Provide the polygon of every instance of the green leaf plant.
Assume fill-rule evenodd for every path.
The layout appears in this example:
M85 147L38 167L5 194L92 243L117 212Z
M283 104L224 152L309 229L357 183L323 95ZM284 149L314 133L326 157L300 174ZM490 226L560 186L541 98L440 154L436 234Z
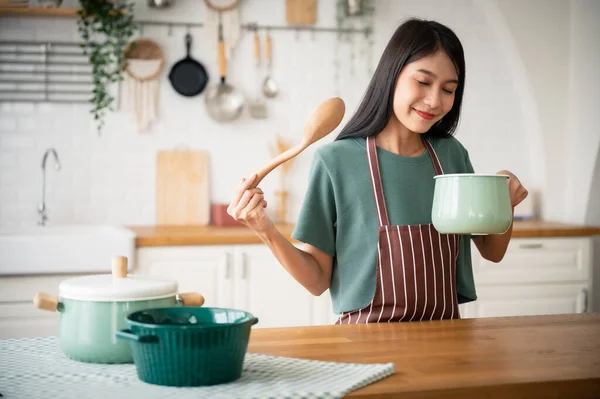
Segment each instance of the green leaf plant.
M110 92L110 85L122 80L125 67L125 49L137 29L136 25L133 20L133 2L113 0L79 0L81 7L78 11L78 18L77 23L79 32L83 41L80 45L92 66L92 79L93 89L90 101L93 106L91 112L96 123L98 135L101 135L104 124L104 119L107 111L114 111L114 98Z

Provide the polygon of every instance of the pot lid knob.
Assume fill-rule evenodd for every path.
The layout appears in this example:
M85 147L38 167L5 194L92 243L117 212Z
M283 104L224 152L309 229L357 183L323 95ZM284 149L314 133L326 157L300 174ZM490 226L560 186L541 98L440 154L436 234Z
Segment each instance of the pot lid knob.
M112 273L113 277L120 278L126 278L127 276L127 267L128 261L126 257L122 256L118 256L113 258L112 263Z

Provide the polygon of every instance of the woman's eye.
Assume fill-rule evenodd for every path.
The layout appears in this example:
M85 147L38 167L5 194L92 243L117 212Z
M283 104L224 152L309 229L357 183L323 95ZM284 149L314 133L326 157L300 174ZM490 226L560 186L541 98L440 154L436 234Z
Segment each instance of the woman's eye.
M424 81L417 80L415 79L419 85L424 86L431 86L431 83ZM453 94L454 92L453 90L443 89L442 89L445 93L449 94Z

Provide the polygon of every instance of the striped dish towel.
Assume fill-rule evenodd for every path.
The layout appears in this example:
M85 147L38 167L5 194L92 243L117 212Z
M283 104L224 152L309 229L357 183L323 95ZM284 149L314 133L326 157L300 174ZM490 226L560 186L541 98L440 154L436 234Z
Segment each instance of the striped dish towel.
M231 383L206 387L167 387L148 384L138 379L135 364L110 365L82 363L68 359L59 348L58 341L55 337L34 338L0 340L0 393L5 398L47 399L55 397L65 399L75 398L98 399L116 398L141 399L166 398L181 399L214 398L271 398L275 399L324 398L340 398L353 391L394 374L394 364L365 364L316 361L248 353L245 358L242 378Z

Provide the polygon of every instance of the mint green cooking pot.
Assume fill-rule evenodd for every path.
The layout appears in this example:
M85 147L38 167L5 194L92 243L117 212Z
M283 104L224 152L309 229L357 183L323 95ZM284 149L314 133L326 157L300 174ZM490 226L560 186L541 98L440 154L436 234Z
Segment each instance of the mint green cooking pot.
M113 273L105 275L92 275L68 279L60 283L58 297L41 292L34 297L34 304L40 309L60 312L59 339L61 349L69 359L92 363L133 363L133 358L128 344L116 338L115 332L127 327L126 318L129 313L140 310L170 306L202 306L204 299L201 295L193 293L177 294L178 285L177 281L127 274L127 260L123 257L116 257L113 262Z
M512 210L507 181L509 176L505 175L473 174L447 174L434 176L435 184L432 212L432 223L439 232L445 234L467 234L476 235L499 234L506 232L512 223Z

